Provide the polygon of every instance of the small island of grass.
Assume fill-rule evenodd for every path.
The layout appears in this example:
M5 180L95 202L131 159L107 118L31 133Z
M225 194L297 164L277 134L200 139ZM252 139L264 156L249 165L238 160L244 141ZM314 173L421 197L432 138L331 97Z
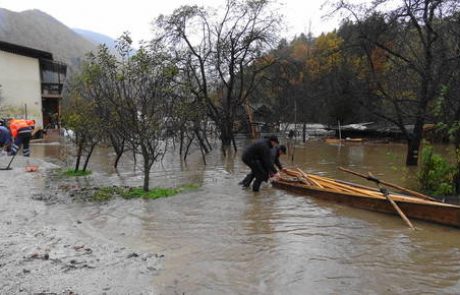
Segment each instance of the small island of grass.
M63 173L66 176L74 176L72 177L86 176L90 175L92 173L91 170L83 170L67 169L68 170L64 170Z
M107 201L117 196L126 199L142 198L145 199L155 199L173 196L179 193L189 191L195 190L199 188L199 184L186 184L173 188L167 188L157 187L152 189L148 191L144 191L142 188L134 187L119 187L115 186L111 187L103 187L97 188L90 198L91 201L100 202Z

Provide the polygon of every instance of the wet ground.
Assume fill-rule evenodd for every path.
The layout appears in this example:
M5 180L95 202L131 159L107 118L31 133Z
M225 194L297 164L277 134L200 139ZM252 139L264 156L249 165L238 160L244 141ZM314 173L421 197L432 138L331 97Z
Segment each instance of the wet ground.
M199 190L159 200L129 200L117 199L102 203L89 203L72 199L67 191L100 185L142 185L141 172L134 169L128 157L124 159L117 173L111 167L112 154L106 149L98 149L91 163L92 176L73 179L56 177L55 166L65 165L64 156L71 150L63 144L33 144L31 163L41 166L36 173L25 173L22 168L27 164L21 156L13 162L14 170L0 172L0 294L28 294L49 292L59 294L351 294L460 294L460 230L414 221L418 231L410 231L399 218L341 206L275 189L266 183L258 194L241 188L236 184L247 172L238 155L225 158L216 150L209 155L207 165L203 165L199 152L192 154L186 163L174 160L175 156L169 155L152 169L152 186L172 186L195 182L202 186ZM349 144L341 147L313 141L296 145L293 162L284 157L283 164L333 177L363 183L360 179L337 171L336 166L348 167L362 172L370 171L388 181L414 188L416 184L414 171L403 168L405 146L397 144ZM0 158L0 166L6 161Z

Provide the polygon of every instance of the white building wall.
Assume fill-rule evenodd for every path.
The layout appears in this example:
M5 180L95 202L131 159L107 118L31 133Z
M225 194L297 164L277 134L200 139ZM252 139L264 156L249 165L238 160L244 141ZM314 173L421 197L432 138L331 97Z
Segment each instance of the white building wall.
M41 88L39 61L37 58L33 58L2 51L0 49L0 80L2 101L0 101L0 117L7 117L25 118L27 106L27 119L35 119L38 127L43 127Z

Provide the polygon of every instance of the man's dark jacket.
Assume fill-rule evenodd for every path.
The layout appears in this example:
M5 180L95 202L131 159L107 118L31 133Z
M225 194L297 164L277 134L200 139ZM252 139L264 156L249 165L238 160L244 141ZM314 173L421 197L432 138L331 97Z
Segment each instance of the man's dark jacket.
M250 145L243 153L242 159L244 163L248 163L254 161L259 161L264 169L268 172L273 170L272 168L273 166L271 150L272 148L271 142L267 139L261 139Z

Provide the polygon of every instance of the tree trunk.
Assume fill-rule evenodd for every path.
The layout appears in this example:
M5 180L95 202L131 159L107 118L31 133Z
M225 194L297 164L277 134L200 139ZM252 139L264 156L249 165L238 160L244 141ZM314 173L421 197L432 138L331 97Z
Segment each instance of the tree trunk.
M149 183L150 173L149 169L144 169L144 175L143 190L144 192L148 192L149 190Z
M200 148L202 151L203 149L206 154L210 153L209 152L209 151L204 141L201 137L198 129L195 129L194 131L197 138L199 142Z
M116 156L114 164L114 168L116 169L118 165L120 159L124 152L125 148L125 139L123 139L120 147L115 150L116 154Z
M226 158L227 153L230 149L231 145L232 142L230 138L225 138L221 137L221 143L222 141L221 149L223 153L223 154Z
M206 156L204 149L203 151L203 146L200 145L200 150L202 155L203 163L206 167L207 163L206 162L206 158L205 154Z
M194 134L190 139L189 143L187 144L186 149L184 156L184 161L186 161L189 150L190 147L194 139Z
M454 176L455 193L460 197L460 164L458 167L457 165L457 170L455 175Z
M227 148L231 146L232 141L229 135L227 134L221 134L222 149L223 148Z
M123 137L120 143L118 140L120 138L113 134L109 134L110 141L113 148L116 154L116 157L114 163L114 168L117 168L118 163L121 157L124 152L125 148L125 143L126 139L124 138Z
M134 170L137 164L136 148L133 144L132 146L133 158L133 164Z
M117 169L118 164L120 159L121 159L121 155L122 156L124 151L122 151L118 153L117 152L114 164L114 168Z
M203 129L202 127L203 133L203 139L209 151L212 151L212 147L208 139L208 125L206 121L203 125Z
M183 152L184 138L184 130L182 129L181 128L179 136L180 142L179 151L179 153L182 157Z
M149 190L150 174L150 170L151 166L149 163L149 156L146 154L143 155L144 161L144 175L143 188L144 192L148 192Z
M232 144L233 136L232 130L234 125L228 122L223 127L221 131L221 134L222 150L224 153L224 155L226 155L226 151L230 148ZM236 147L237 146L233 147L236 148Z
M414 129L412 133L409 137L408 143L408 147L406 161L406 165L409 166L418 166L419 151L422 138L423 134L423 126L424 120L422 116L419 116L416 121L414 127Z
M84 142L82 141L80 141L78 145L77 157L76 161L75 170L73 171L77 172L79 170L80 162L83 151Z
M93 143L95 144L92 144L85 160L85 162L82 170L85 171L86 171L87 166L89 162L89 160L92 154L97 143Z
M206 134L204 135L204 139L209 151L212 151L213 150L212 147L211 143L210 143L208 138Z

